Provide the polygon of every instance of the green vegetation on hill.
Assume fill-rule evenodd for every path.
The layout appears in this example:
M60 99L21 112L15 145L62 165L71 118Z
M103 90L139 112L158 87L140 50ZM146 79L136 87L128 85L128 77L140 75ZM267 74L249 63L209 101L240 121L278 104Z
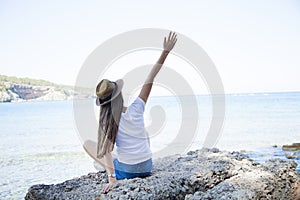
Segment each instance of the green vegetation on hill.
M5 85L4 82L10 82L16 84L25 84L35 86L52 86L60 90L67 89L73 89L73 87L71 86L61 85L53 83L52 82L40 79L24 78L18 78L14 76L12 76L0 75L0 93L4 87L5 89Z
M5 90L5 86L3 82L4 81L0 81L0 91L1 93L4 88Z
M48 81L28 78L18 78L14 76L12 76L0 75L0 80L3 85L3 82L10 82L18 84L26 84L36 86L54 86L55 84Z

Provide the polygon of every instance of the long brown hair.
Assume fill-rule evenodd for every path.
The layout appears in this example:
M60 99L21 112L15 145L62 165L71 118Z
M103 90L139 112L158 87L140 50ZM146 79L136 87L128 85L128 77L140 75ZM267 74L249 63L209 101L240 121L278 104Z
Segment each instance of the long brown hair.
M110 152L113 150L116 139L117 134L120 120L123 107L123 100L122 93L120 93L115 99L108 103L104 105L100 106L99 126L98 129L98 139L97 156L98 158L102 158L105 154Z

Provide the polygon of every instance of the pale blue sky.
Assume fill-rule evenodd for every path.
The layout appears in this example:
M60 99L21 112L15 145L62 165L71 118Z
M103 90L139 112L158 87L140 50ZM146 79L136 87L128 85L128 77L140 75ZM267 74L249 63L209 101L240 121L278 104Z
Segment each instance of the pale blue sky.
M59 83L73 84L80 68L87 56L100 44L114 35L137 28L160 28L173 30L181 33L192 39L202 46L214 62L224 83L225 91L229 93L240 92L295 91L300 91L299 75L300 74L300 1L277 0L225 1L137 1L36 1L31 0L21 1L0 0L0 74L44 79Z

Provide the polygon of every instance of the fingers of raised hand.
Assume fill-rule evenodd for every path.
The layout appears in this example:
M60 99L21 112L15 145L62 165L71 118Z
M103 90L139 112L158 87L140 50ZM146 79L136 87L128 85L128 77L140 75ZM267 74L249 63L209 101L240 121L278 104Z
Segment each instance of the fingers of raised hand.
M168 41L170 41L172 33L172 31L170 31L168 37Z
M177 34L174 32L170 31L167 39L167 37L164 37L164 43L163 45L165 50L170 51L172 50L175 45L175 44L177 41Z
M173 48L175 44L177 41L177 35L174 31L173 34L171 31L170 33L172 33L169 43L170 43L171 48Z
M172 50L175 45L177 41L177 39L176 37L173 41L171 49L172 47Z
M167 42L174 41L175 37L176 39L177 34L174 32L170 31L169 33Z
M174 32L173 32L171 37L171 41L175 41L175 40L177 36L178 35Z

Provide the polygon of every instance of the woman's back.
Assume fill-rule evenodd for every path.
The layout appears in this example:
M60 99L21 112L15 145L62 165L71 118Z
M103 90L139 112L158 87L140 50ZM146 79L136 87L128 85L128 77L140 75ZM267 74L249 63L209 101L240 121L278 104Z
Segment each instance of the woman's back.
M147 160L151 158L152 154L150 149L148 133L146 132L144 124L144 114L145 102L138 96L135 101L129 106L127 108L125 113L122 113L119 125L119 127L116 139L116 143L118 156L118 160L123 163L130 164L136 164Z

